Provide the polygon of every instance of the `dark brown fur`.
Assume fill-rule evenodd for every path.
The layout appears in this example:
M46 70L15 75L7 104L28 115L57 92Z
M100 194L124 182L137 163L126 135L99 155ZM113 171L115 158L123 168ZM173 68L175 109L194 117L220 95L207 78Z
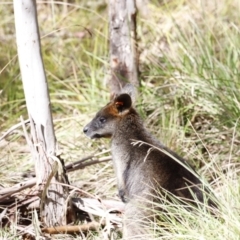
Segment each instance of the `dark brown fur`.
M95 117L84 129L84 133L91 138L111 137L111 148L114 168L117 178L119 194L122 200L127 203L125 214L126 218L124 224L124 239L151 239L144 234L148 234L147 228L142 227L139 221L142 218L150 217L151 212L145 209L152 205L141 200L146 198L149 202L160 201L161 197L157 196L156 189L160 192L162 188L174 195L184 199L184 201L195 203L196 198L200 203L204 201L202 192L203 186L196 173L192 170L188 170L189 167L185 160L180 157L175 153L168 149L157 140L146 130L140 117L132 105L131 96L126 93L133 92L131 85L127 85L123 91L128 92L119 94L115 99L100 110ZM132 145L134 140L141 141L142 144ZM145 208L139 207L138 204L143 204ZM168 154L158 150L168 151ZM156 146L158 149L151 147ZM178 161L174 160L175 157Z

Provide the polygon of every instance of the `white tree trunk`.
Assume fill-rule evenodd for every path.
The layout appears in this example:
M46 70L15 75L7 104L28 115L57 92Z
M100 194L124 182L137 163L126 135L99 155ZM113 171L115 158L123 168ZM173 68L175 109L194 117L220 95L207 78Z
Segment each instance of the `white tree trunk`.
M60 170L62 168L62 164L56 156L56 141L52 119L50 101L47 82L41 53L40 41L37 17L36 3L35 0L14 0L15 27L19 61L26 102L29 116L31 123L31 146L32 156L35 161L35 165L37 180L37 185L42 184L42 207L41 216L46 225L51 226L65 224L65 213L64 188L59 184L57 184L57 180L64 180L64 172Z
M137 87L139 86L138 71L138 56L137 52L136 31L136 19L137 11L136 7L135 0L109 0L109 23L110 45L110 63L112 74L110 81L110 90L112 94L117 92L128 82L130 82Z

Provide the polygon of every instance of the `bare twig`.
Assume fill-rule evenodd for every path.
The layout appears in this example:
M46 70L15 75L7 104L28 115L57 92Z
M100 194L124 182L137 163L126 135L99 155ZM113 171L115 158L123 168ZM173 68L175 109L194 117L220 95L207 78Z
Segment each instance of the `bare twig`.
M125 205L124 203L119 201L113 200L90 198L71 198L72 203L79 209L87 212L86 208L88 208L88 206L95 206L95 210L97 208L105 209L103 210L110 212L114 212L123 213L124 211ZM36 200L33 204L29 204L27 209L34 208L36 209L39 208L39 199L37 200L36 198ZM98 213L94 215L101 216L103 216L102 215Z
M92 231L98 231L101 225L99 223L95 222L91 222L83 225L79 225L69 226L68 225L64 226L57 226L53 227L45 228L42 229L42 232L50 234L63 234L61 233L70 234L79 233L83 232Z
M79 209L86 212L100 217L103 219L107 219L116 225L121 226L122 222L121 218L112 212L118 212L122 213L124 210L124 203L115 201L107 200L92 199L82 198L72 198L72 204Z
M36 183L36 178L32 178L34 179L31 179L25 182L21 183L19 183L9 188L7 188L0 190L0 201L4 200L5 199L13 194L17 192L19 192L27 188L33 187Z
M77 204L79 201L83 203L84 204L100 207L101 207L108 210L109 211L113 211L124 212L125 204L122 202L114 200L104 200L100 199L84 198L78 199L80 198L72 198L73 203Z
M26 238L22 238L25 239L36 239L35 237L35 233L34 233L35 231L32 224L28 226L23 226L25 227L17 225L16 228L18 231L18 235L25 235Z
M90 161L86 163L80 163L72 165L71 163L72 166L70 166L71 168L68 167L68 165L66 165L66 170L67 172L71 172L77 170L82 169L88 166L94 165L95 164L104 162L109 161L111 160L111 156L106 156L108 157L104 157L94 160Z
M99 163L95 161L108 161L112 158L108 157L105 157L97 159L98 156L105 154L110 152L110 149L103 151L99 153L93 154L83 158L77 161L66 165L65 167L67 171L67 172L71 172L75 170L81 169L83 167L91 165L90 163L94 164ZM82 163L86 161L91 159L92 161L88 163L86 164L88 165L86 165Z
M94 154L90 155L79 160L75 162L68 164L65 166L66 170L68 170L74 168L76 165L81 164L81 163L91 159L95 156L93 155Z

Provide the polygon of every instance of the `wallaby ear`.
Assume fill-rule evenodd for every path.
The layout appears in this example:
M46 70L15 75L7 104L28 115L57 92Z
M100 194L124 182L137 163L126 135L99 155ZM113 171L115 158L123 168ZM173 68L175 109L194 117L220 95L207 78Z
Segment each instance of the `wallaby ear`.
M115 107L117 108L118 112L123 112L123 111L128 109L132 106L132 102L131 98L129 94L124 93L122 94L121 94L116 97L115 96L114 103Z
M123 93L121 94L125 93L129 95L130 95L132 103L133 104L135 103L137 96L137 91L136 87L133 87L135 86L129 83L125 84L127 85L123 85L125 86L122 88L120 93Z

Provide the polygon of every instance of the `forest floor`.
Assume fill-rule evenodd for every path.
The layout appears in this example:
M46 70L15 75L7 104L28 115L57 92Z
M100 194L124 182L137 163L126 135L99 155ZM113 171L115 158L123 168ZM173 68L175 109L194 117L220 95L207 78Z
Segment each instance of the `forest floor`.
M236 240L240 235L240 182L239 178L240 164L240 126L239 122L240 112L240 2L236 0L222 0L216 1L171 0L167 1L152 1L140 8L137 30L139 43L141 80L142 84L138 98L137 108L147 127L160 141L186 159L193 165L204 180L208 181L221 206L216 219L200 209L193 215L179 206L168 211L181 213L177 222L170 216L166 216L167 231L161 229L156 239L220 239ZM37 1L40 32L42 37L42 50L49 87L56 135L62 157L67 165L89 156L95 156L84 162L84 168L67 173L71 184L77 188L73 195L91 199L112 200L120 203L117 193L116 183L109 152L109 140L91 141L83 134L82 130L99 108L106 104L109 99L108 87L109 69L108 28L108 13L106 1L78 1L65 1ZM13 6L11 1L0 2L0 155L0 199L1 191L22 182L31 180L35 175L34 166L20 121L20 115L26 120L28 119L17 56L14 22ZM0 239L21 239L24 222L20 213L16 211L7 228L0 229ZM104 229L96 233L90 231L85 239L106 239L106 234ZM37 230L33 212L27 217L35 235L42 233ZM51 239L80 239L80 236L67 235L53 235ZM5 216L6 205L0 205L0 227ZM96 164L90 164L95 159L106 161ZM32 189L25 189L21 194L26 194ZM101 217L95 217L96 222L100 222ZM5 135L14 125L15 128ZM117 238L115 233L111 239ZM160 227L154 226L155 230Z

